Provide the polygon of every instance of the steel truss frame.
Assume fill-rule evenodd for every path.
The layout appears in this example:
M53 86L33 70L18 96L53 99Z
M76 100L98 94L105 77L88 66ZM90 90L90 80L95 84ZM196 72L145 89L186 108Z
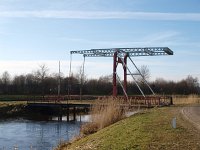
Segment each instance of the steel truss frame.
M128 100L127 89L127 75L131 75L135 83L143 96L144 98L145 96L145 94L144 93L137 82L135 75L140 75L143 79L144 82L148 87L152 93L154 95L155 95L154 92L145 79L136 65L131 58L131 57L144 56L156 56L169 55L173 55L173 51L167 47L145 47L143 48L119 48L101 49L81 50L74 51L70 51L70 54L81 54L84 56L84 60L85 62L85 57L113 57L113 96L116 97L117 95L117 80L118 80L123 90L124 94L124 95ZM122 84L118 75L117 74L117 68L119 63L123 65L122 66L124 71L124 83ZM132 73L127 64L127 57L131 62L133 66L134 66L138 73L136 73L138 74ZM71 60L70 62L70 71L71 69ZM129 74L127 72L128 70Z
M98 49L84 50L70 51L71 54L83 54L83 56L88 57L113 57L115 52L117 51L123 55L127 55L125 54L128 53L130 57L139 56L152 56L169 55L173 55L173 51L171 50L167 47L145 47L143 48L120 48L102 49Z

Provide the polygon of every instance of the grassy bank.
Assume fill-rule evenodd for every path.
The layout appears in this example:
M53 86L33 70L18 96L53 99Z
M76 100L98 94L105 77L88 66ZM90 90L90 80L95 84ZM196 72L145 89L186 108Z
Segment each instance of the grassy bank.
M0 102L0 119L6 119L12 117L17 117L23 115L21 114L25 114L26 110L25 107L26 109L26 102L20 101L18 102Z
M60 150L75 149L79 150L94 149L104 150L111 149L115 150L130 149L200 149L200 141L199 143L200 136L197 130L193 128L191 124L184 120L179 107L167 107L165 108L155 108L133 116L129 117L101 130L96 133L76 141L70 144L66 144L60 147ZM173 129L171 126L171 121L173 117L177 117L177 128Z
M0 101L23 101L21 100L25 101L28 100L29 96L30 97L32 96L22 95L0 95Z

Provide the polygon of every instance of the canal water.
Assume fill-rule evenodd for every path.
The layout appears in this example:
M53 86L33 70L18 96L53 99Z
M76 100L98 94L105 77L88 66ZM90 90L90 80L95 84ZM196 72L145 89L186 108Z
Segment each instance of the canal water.
M0 150L11 150L15 149L16 150L51 150L56 147L59 143L64 141L68 141L79 135L80 129L81 124L88 121L89 119L88 115L81 115L83 116L78 116L76 117L76 121L72 121L68 122L66 120L67 117L62 117L62 121L58 121L58 117L52 117L49 119L45 121L32 120L22 119L16 119L0 121Z

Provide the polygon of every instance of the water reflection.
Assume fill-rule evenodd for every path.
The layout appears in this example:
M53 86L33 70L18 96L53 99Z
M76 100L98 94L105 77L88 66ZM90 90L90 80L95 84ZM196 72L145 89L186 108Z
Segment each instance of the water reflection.
M55 144L60 142L58 141L67 141L75 136L79 134L80 124L81 123L75 122L77 123L59 122L50 122L52 123L46 122L39 122L41 123L33 124L35 125L28 123L26 126L26 128L27 132L32 133L34 133L30 136L31 138L31 144L33 145L37 145L37 149L52 148L50 147L57 145Z
M10 120L4 121L0 121L0 150L7 150L14 149L14 145L19 150L51 150L57 146L61 141L68 141L76 136L78 136L80 131L80 127L83 123L92 121L91 120L91 116L87 114L83 114L85 115L76 115L75 119L74 119L74 115L70 115L69 117L65 116L43 116L40 118L32 118L32 120L22 119ZM130 112L125 115L129 116L132 115L138 112ZM67 122L67 117L71 121ZM37 121L39 120L47 120L45 121ZM61 117L62 119L59 118Z
M82 115L80 114L76 116L75 115L75 120L74 120L74 116L70 115L69 117L69 121L75 121L82 122L82 123L86 122L90 122L91 120L91 115L90 114L86 114ZM59 121L59 120L66 121L67 121L68 117L66 116L61 116L62 118L61 120L59 115L59 117L57 116L53 116L55 117L50 118L50 120Z
M0 124L0 150L3 149L7 150L8 149L14 149L14 145L20 150L34 149L39 150L50 150L62 141L68 141L74 137L79 135L80 126L85 119L83 118L89 118L82 115L81 118L81 123L80 120L80 116L75 116L77 117L77 121L69 122L65 121L65 116L63 116L63 121L53 121L57 119L55 118L57 117L52 117L52 121L33 121L20 119L20 120L5 121L1 121Z

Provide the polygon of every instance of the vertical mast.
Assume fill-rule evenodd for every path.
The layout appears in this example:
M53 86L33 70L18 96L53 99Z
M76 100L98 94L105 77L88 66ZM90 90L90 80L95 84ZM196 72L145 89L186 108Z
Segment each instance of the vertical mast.
M58 96L60 96L60 92L61 84L60 71L60 60L59 63L59 70L58 83Z

